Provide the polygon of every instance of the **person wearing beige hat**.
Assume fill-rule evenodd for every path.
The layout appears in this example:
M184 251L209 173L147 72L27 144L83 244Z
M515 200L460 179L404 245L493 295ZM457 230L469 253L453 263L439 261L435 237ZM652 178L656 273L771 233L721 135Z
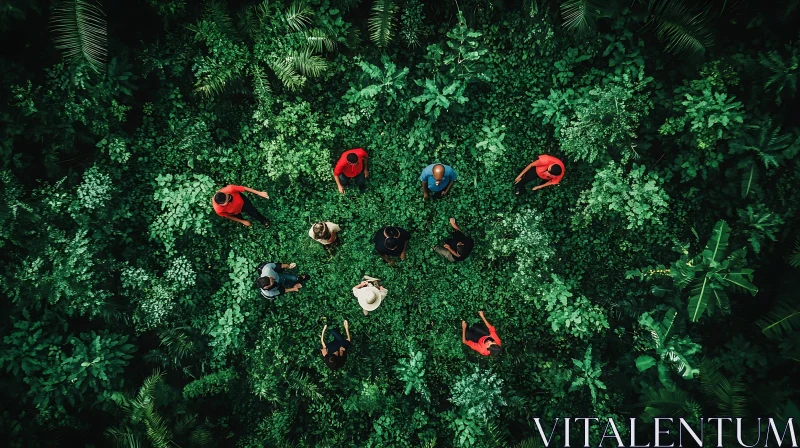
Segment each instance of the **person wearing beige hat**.
M379 284L379 279L374 278L367 276L363 276L364 280L352 289L354 295L358 300L359 304L362 308L365 316L371 311L373 311L379 307L383 299L387 296L388 290Z

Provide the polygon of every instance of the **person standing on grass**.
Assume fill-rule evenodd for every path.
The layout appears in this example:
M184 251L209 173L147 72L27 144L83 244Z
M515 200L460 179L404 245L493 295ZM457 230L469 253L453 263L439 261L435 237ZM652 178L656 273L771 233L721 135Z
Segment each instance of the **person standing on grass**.
M406 250L411 236L410 232L398 227L389 226L380 229L374 235L373 240L376 252L387 262L393 267L396 263L389 257L399 257L401 261L405 259Z
M327 222L321 221L312 225L311 229L309 231L309 237L322 244L327 248L337 241L337 235L342 229L336 224L332 222Z
M457 179L456 172L449 166L441 164L432 164L423 169L420 178L424 199L427 199L432 196L435 198L441 198L449 192L453 184Z
M269 199L268 193L251 189L247 187L234 185L227 185L216 193L212 199L212 205L216 213L221 216L247 226L251 226L250 221L244 219L242 215L242 211L250 217L258 221L265 226L269 226L267 220L252 204L242 192L248 192Z
M454 231L452 237L446 240L443 247L435 246L434 249L437 253L449 261L453 262L462 261L470 254L474 246L474 240L471 238L465 235L457 225L454 218L450 218L449 222Z
M369 177L368 162L368 154L361 148L357 148L346 151L341 155L334 168L333 174L339 193L344 195L344 186L348 186L353 181L362 193L365 188L365 179Z
M344 364L347 358L347 350L351 345L351 337L349 331L348 320L343 321L346 334L346 340L335 328L329 331L335 340L326 346L325 339L325 332L327 328L327 323L323 328L320 341L321 343L321 353L324 361L327 366L334 370L341 368Z
M515 179L515 194L520 195L526 184L539 178L547 180L546 183L533 187L532 191L538 190L547 186L558 184L563 177L565 171L563 163L557 158L547 155L540 155L537 160L528 165Z
M353 295L357 298L365 316L379 307L382 301L388 293L388 290L379 284L379 279L364 275L362 282L352 288Z
M479 353L484 356L495 356L502 352L501 341L496 332L495 328L485 318L483 311L479 311L479 316L483 321L474 325L468 329L466 322L462 320L462 342Z
M297 292L310 277L306 275L297 276L284 271L287 269L292 269L296 267L296 263L285 264L270 262L266 262L259 265L256 269L259 276L256 281L256 287L260 290L261 296L269 300L273 300L282 293L291 292Z

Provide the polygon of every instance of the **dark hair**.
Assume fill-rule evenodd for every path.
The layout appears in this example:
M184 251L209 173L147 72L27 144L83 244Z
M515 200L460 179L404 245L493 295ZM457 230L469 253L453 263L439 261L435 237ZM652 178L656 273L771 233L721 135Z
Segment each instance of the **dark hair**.
M217 192L214 196L214 202L221 205L222 204L226 202L227 198L227 194L226 194L222 192Z
M502 347L498 345L496 343L488 347L489 354L492 356L496 356L500 354L502 351Z
M553 175L557 176L562 174L562 168L557 164L550 167L549 172Z
M385 239L384 246L388 249L392 250L396 249L398 245L398 241L396 238L390 237Z
M339 369L343 366L345 361L344 357L330 353L323 357L325 363L330 369L335 370Z
M348 162L352 164L356 164L358 161L358 157L355 153L351 153L346 156L347 163Z
M259 289L263 289L272 285L274 286L274 284L272 281L271 277L267 276L263 276L265 277L261 277L256 280L256 284ZM272 288L267 288L270 289Z

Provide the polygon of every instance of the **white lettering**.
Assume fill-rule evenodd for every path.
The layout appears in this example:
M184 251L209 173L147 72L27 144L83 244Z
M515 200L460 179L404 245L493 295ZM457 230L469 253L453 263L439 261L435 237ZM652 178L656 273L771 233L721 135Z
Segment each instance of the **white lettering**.
M542 428L541 423L539 418L534 418L535 425L538 431L546 448L549 448L549 445L555 432L556 424L557 426L558 419L554 420L554 424L549 438L545 438L545 436ZM567 446L569 446L567 441Z
M621 448L625 447L619 434L615 424L612 418L608 418L608 422L605 430L602 437L598 448L602 448L603 446L604 439L614 437L617 441L617 446ZM607 436L609 426L612 428L613 436Z
M590 428L589 421L592 420L600 420L597 418L577 418L573 419L576 421L583 420L584 422L584 447L587 448L590 446L589 443L589 432Z
M789 431L792 443L791 445L793 448L797 448L798 446L794 430L792 423L793 418L787 418L787 424L781 436L779 437L773 418L768 418L768 431L767 435L765 439L765 447L769 446L768 445L769 437L769 429L771 429L775 436L777 442L776 446L780 447L786 434L787 428Z
M703 421L704 420L700 419L700 435L699 437L683 418L679 418L679 447L683 448L682 439L683 428L687 428L686 429L699 447L703 445L702 439L703 435Z
M660 438L661 434L669 435L669 429L666 429L666 431L661 431L660 424L662 420L672 423L673 419L671 418L655 418L655 441L654 448L658 448L660 447L667 448L674 447L674 442L669 445L660 445Z
M630 418L631 426L630 432L631 438L630 448L649 448L650 446L650 442L649 442L645 445L638 446L635 441L636 425L636 418Z
M710 423L711 422L715 420L717 421L717 448L721 448L723 447L722 440L723 434L722 428L723 426L721 421L726 420L730 422L733 420L730 418L709 418L707 419Z

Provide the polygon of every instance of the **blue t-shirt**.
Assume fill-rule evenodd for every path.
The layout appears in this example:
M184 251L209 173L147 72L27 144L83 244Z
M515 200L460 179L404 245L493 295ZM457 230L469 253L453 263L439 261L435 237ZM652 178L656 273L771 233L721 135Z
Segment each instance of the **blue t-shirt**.
M423 169L419 180L426 183L428 190L435 193L444 190L452 182L457 180L456 172L448 165L444 165L444 175L438 186L436 185L436 181L433 176L433 167L437 164L432 164Z

